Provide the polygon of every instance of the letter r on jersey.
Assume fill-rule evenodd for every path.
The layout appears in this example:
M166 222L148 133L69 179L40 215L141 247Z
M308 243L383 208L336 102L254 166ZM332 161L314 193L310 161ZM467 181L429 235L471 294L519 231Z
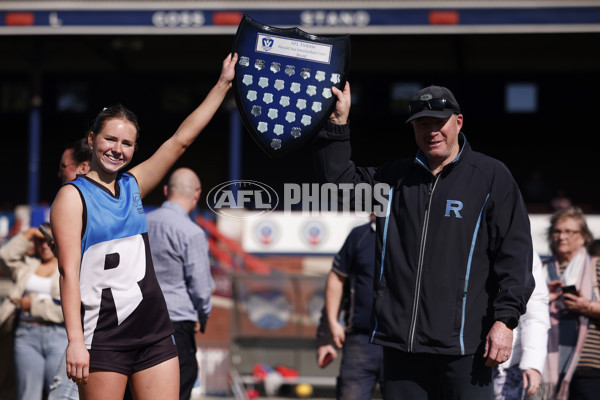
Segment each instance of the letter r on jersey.
M119 324L123 322L135 309L141 303L143 296L140 288L137 283L144 278L146 270L146 261L144 241L141 235L135 235L130 237L121 238L98 243L88 248L83 257L80 278L81 295L84 306L90 304L99 305L101 300L101 291L93 291L94 287L111 288Z
M463 207L463 203L461 201L455 200L447 200L445 215L445 217L451 217L450 213L452 212L456 218L462 218L461 214L460 216L460 211Z

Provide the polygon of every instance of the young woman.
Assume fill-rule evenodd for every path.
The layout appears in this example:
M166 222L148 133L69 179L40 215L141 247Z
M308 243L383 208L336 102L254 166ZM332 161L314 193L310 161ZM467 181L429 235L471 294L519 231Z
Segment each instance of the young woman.
M219 79L202 104L185 119L174 134L148 159L123 173L132 158L138 136L138 127L135 115L120 105L106 109L96 117L87 139L92 150L92 160L89 172L61 188L52 207L50 216L58 252L62 305L69 342L67 350L67 375L78 384L81 397L88 400L101 399L122 399L129 377L133 396L137 399L178 399L179 369L176 349L172 336L172 329L163 296L155 277L148 245L146 221L141 201L161 180L174 163L192 143L214 115L231 87L237 55L229 55L224 61Z
M18 321L14 335L14 363L16 375L17 395L19 399L41 400L44 392L48 393L61 358L67 345L67 336L60 304L58 262L52 250L51 245L37 227L32 227L16 235L8 242L0 248L0 267L8 273L14 284L9 296L3 303L0 309L0 322L7 316L17 312ZM2 364L9 362L12 369L12 357L7 355ZM42 225L50 232L48 223Z

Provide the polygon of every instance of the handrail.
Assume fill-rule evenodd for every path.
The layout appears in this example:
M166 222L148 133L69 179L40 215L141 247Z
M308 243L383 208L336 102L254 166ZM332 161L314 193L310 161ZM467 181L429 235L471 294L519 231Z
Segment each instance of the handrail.
M214 222L200 215L196 215L196 221L200 227L202 227L209 236L209 248L214 257L226 265L236 268L235 259L241 259L243 265L237 266L243 271L245 266L245 271L260 274L271 274L271 266L258 258L247 253L243 249L237 242L220 232ZM225 247L224 251L219 244L221 244Z

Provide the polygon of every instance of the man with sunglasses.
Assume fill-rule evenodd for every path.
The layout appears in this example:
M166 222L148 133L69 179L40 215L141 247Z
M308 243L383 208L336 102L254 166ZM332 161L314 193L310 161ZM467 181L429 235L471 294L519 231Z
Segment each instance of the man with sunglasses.
M410 103L408 123L413 127L418 150L415 158L395 161L376 168L361 168L352 163L348 120L350 109L350 84L342 90L331 88L338 101L330 119L315 140L315 160L321 181L342 184L385 184L389 187L387 211L377 218L376 266L374 277L374 303L370 341L384 347L384 399L434 400L440 391L446 400L461 399L493 399L492 367L506 361L512 353L512 330L516 327L534 287L532 272L532 243L528 216L517 184L504 164L490 157L473 151L462 131L463 119L459 105L451 91L444 87L430 86L417 92Z

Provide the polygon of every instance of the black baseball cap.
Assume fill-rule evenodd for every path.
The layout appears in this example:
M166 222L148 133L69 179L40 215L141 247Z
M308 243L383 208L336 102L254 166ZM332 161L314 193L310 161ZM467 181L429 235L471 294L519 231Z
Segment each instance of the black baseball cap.
M453 94L449 89L439 86L430 86L420 90L411 98L411 102L409 106L409 112L410 116L406 122L407 123L418 118L425 117L430 117L443 119L447 119L453 114L460 114L460 107Z

